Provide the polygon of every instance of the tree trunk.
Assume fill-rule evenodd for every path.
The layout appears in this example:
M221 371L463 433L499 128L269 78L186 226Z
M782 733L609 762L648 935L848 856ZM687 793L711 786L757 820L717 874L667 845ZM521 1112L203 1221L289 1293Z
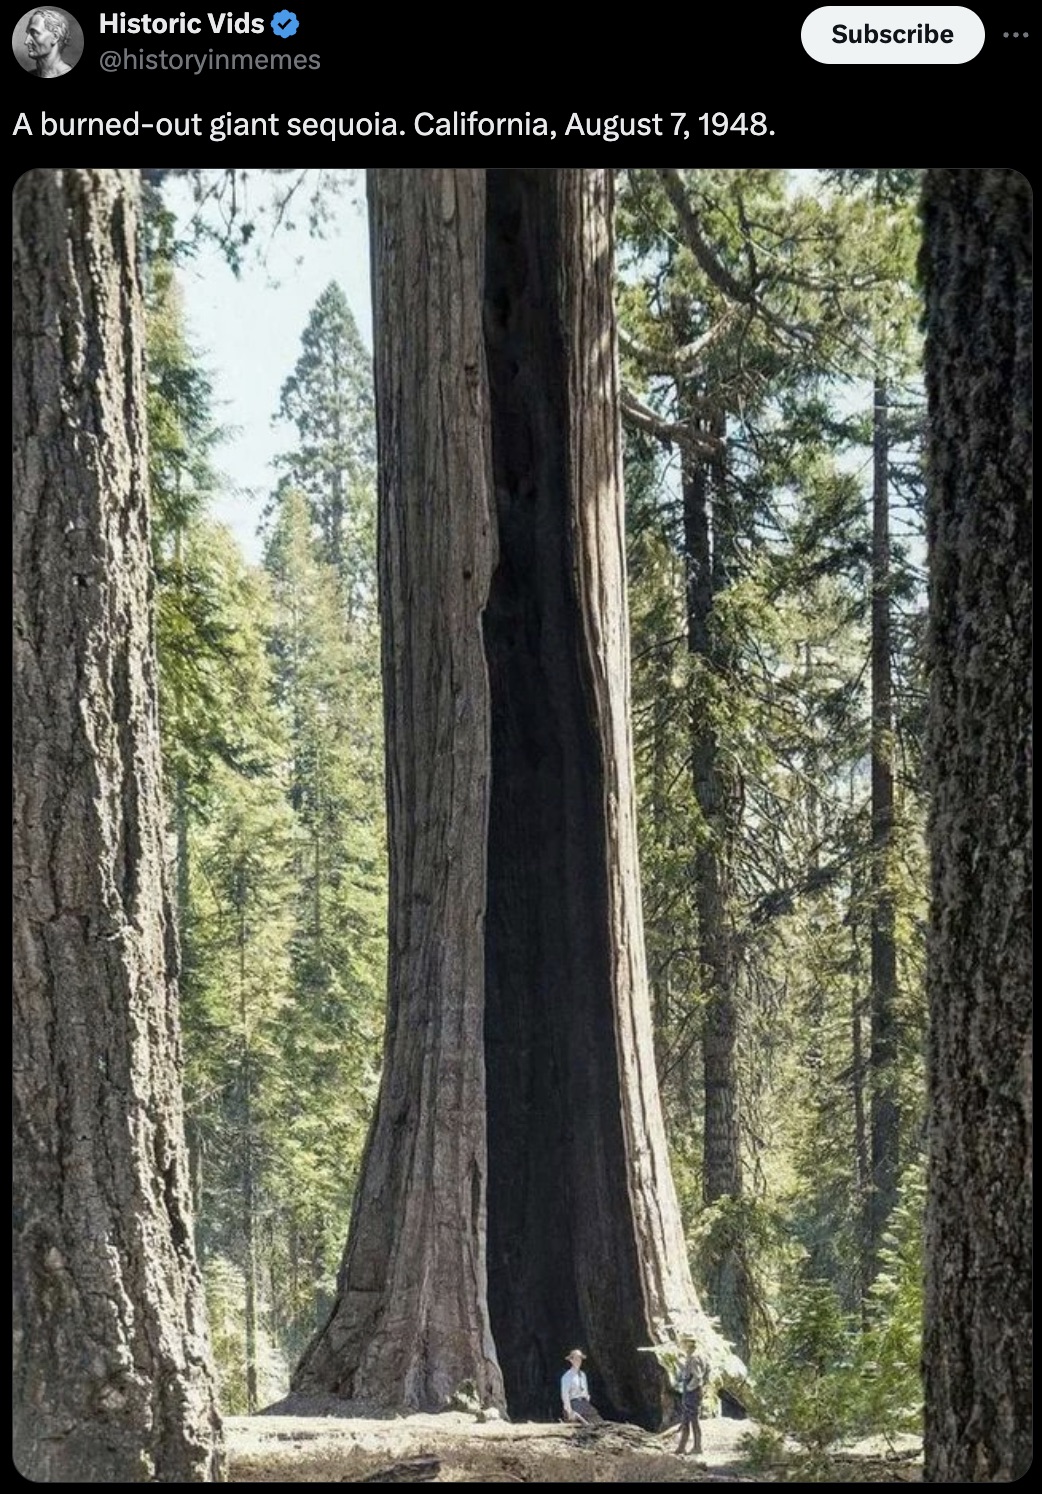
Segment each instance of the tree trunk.
M485 619L492 711L492 798L488 853L486 1056L488 1064L490 1312L512 1414L555 1413L564 1355L574 1342L588 1349L591 1390L602 1411L656 1424L661 1410L661 1376L653 1357L636 1351L654 1340L654 1322L691 1301L685 1252L668 1164L655 1075L639 893L629 717L629 676L609 176L600 172L489 172L485 316L500 557Z
M238 876L239 947L240 1047L240 1074L242 1101L242 1210L244 1297L244 1351L247 1414L254 1414L258 1408L257 1317L256 1175L254 1149L253 1067L246 978L248 875L246 867L241 865Z
M738 1012L729 907L728 812L720 771L717 734L704 687L693 692L690 715L692 785L702 824L693 862L703 1000L702 1035L704 1102L703 1197L706 1204L741 1196L743 1190L738 1107ZM720 640L713 637L711 622L715 596L727 585L727 543L722 532L723 474L700 458L685 453L682 476L688 651L697 659L703 680L725 678L726 662ZM707 1303L721 1323L722 1330L744 1356L748 1352L750 1299L748 1277L733 1219L716 1232L704 1256ZM711 491L716 501L712 524L710 512ZM715 434L723 438L722 419ZM680 418L687 417L681 401Z
M669 648L658 647L654 650L649 667L653 678L653 701L651 791L648 809L652 821L655 844L661 846L666 844L670 833L667 824L669 800L669 720L672 708L671 689L671 660ZM670 1022L672 1001L674 940L668 935L665 941L660 933L651 943L648 953L648 970L652 1009L656 1072L664 1078L670 1058L668 1050L671 1037ZM686 1037L680 1052L673 1062L682 1069L686 1068L685 1055L691 1041ZM672 930L675 910L671 907L659 922ZM686 1088L681 1087L682 1105L687 1106Z
M1013 171L968 169L928 172L924 190L929 425L930 719L932 898L928 961L930 1099L925 1322L926 1478L941 1483L1013 1481L1026 1473L1032 1457L1030 1049L1031 983L1029 738L1030 734L1030 274L1030 187Z
M886 1223L897 1201L899 1168L899 1112L897 1092L898 1031L896 1009L897 991L893 848L894 804L892 691L890 649L890 573L888 396L884 379L875 381L873 412L873 527L871 617L871 982L869 1070L871 1171L866 1197L864 1281L867 1287L876 1276Z
M416 1405L441 1405L464 1378L517 1415L554 1413L564 1354L576 1341L589 1350L591 1385L602 1410L649 1422L661 1415L661 1374L648 1354L657 1322L694 1304L659 1112L640 920L628 713L628 673L608 175L593 171L411 172L375 172L372 187L385 671L392 882L390 1003L384 1075L332 1317L303 1360L294 1384Z
M717 763L717 739L703 691L696 691L691 710L691 760L693 787L702 822L700 840L694 857L700 963L704 983L703 1050L705 1089L705 1129L703 1195L707 1204L741 1192L735 1063L737 1022L732 986L731 952L727 926L724 805ZM698 660L704 677L710 674L716 661L710 638L710 620L714 598L708 474L701 462L691 471L686 464L683 479L685 555L687 570L687 629L689 650Z
M123 172L39 171L22 176L15 189L14 300L14 762L14 1459L21 1474L35 1482L193 1482L220 1476L220 1437L192 1228L181 1102L175 935L165 876L147 505L142 310L138 279L135 178Z
M409 1406L443 1407L463 1379L473 1379L483 1400L503 1403L502 1382L489 1326L486 1287L486 1192L485 1069L483 1056L485 863L489 783L489 705L481 622L495 557L481 289L484 252L484 173L477 172L385 170L370 176L380 506L379 536L390 856L388 1009L381 1090L355 1196L350 1231L330 1320L306 1351L293 1380L295 1389L327 1391Z

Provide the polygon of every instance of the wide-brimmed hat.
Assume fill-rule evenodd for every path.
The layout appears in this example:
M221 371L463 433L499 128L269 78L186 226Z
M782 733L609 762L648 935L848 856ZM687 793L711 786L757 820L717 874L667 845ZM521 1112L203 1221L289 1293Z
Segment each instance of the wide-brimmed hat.
M570 1360L577 1356L581 1359L585 1359L586 1356L582 1350L575 1348L568 1352L569 1353L565 1356L566 1360Z

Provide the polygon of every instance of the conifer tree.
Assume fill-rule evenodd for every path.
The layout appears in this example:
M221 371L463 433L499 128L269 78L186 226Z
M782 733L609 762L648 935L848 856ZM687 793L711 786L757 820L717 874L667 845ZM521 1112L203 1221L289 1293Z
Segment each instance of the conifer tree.
M302 334L300 357L282 389L279 414L296 428L294 447L279 459L288 487L304 496L318 538L317 557L332 567L342 582L342 597L347 619L373 612L375 605L375 430L370 357L364 348L344 292L334 281L318 297Z
M850 1140L832 1182L842 1177L843 1265L834 1259L850 1306L860 1296L862 1271L851 1255L871 1186L868 1057L851 1062L850 1044L862 1041L859 979L846 986L842 1049L830 992L839 968L859 959L848 923L852 867L871 860L869 830L859 803L852 812L845 786L869 744L868 701L858 690L869 645L858 620L867 614L869 545L865 494L850 469L862 435L839 393L873 376L879 327L908 328L908 269L896 241L903 230L863 195L788 189L780 172L630 173L623 197L623 239L630 257L620 285L626 378L622 404L632 439L659 475L642 481L640 555L673 553L673 568L656 560L653 585L661 590L637 644L638 707L656 726L650 741L637 721L642 762L673 789L669 847L660 849L657 807L650 884L651 946L662 966L679 976L663 1006L671 1028L659 1048L676 1055L688 1094L670 1103L701 1129L702 1257L711 1300L731 1335L745 1345L761 1301L742 1234L760 1230L755 1200L745 1200L747 1168L755 1175L771 1124L764 1109L784 1001L807 1002L805 1021L832 1034L827 1048L807 1042L826 1072L844 1073L841 1132L833 1112L825 1134ZM792 932L780 922L813 910L797 937L820 949L834 977L826 984L804 981L805 957L791 966ZM872 916L867 879L856 878L858 924ZM900 590L895 563L877 590L891 609ZM882 887L893 911L897 853L891 848ZM894 729L876 731L877 744L894 752ZM818 1077L817 1091L833 1107L839 1096ZM688 807L676 790L683 776L691 780ZM878 469L892 475L894 449ZM704 1074L691 1083L698 1055Z
M15 783L14 1154L15 1265L14 1461L33 1483L200 1482L221 1476L221 1440L193 1236L182 1106L176 934L166 883L151 570L137 182L127 171L30 171L15 187L14 422Z

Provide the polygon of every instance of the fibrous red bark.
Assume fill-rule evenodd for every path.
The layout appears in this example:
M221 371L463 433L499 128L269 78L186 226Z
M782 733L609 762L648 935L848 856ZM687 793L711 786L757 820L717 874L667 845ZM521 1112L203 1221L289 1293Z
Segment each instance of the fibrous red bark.
M390 1003L384 1076L331 1319L304 1356L294 1385L412 1405L442 1405L463 1379L519 1414L553 1411L565 1352L582 1342L601 1409L650 1423L659 1419L664 1385L648 1347L667 1317L695 1306L659 1110L644 963L633 801L609 173L572 171L378 172L371 181L391 869Z

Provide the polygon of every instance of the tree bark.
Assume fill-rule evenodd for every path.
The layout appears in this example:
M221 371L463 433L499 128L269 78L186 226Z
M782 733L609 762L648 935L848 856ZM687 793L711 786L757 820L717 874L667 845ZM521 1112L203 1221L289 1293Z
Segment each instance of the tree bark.
M142 311L137 269L136 188L132 173L71 170L29 172L15 187L14 298L14 1162L14 1460L21 1474L35 1482L193 1482L220 1477L221 1444L192 1229L181 1101L176 938L166 887L147 506Z
M653 1357L636 1351L655 1340L654 1324L693 1300L667 1155L655 1074L639 892L629 719L629 668L609 176L602 172L499 171L489 172L485 314L500 558L485 619L492 711L492 802L488 850L486 1055L488 1064L490 1312L512 1414L556 1414L563 1357L574 1342L586 1346L593 1397L602 1412L656 1425L661 1412L661 1376Z
M381 1090L356 1192L349 1235L330 1320L306 1350L293 1386L415 1407L443 1407L462 1380L473 1379L483 1401L504 1402L487 1309L485 1075L483 1050L485 862L489 783L489 706L481 624L495 556L481 288L484 256L484 174L480 172L385 170L370 175L379 477L379 552L387 764L390 871L388 1009Z
M295 1386L440 1407L463 1379L516 1414L554 1414L564 1353L577 1341L588 1349L591 1386L602 1410L651 1423L661 1415L662 1377L652 1356L639 1353L668 1315L694 1306L657 1096L640 916L628 714L628 666L608 174L593 171L415 172L377 171L372 180L381 547L391 858L390 1002L384 1075L332 1318L303 1359Z
M720 768L718 735L704 688L693 693L690 710L691 770L693 790L702 823L693 862L703 1000L702 1037L704 1103L703 1197L706 1204L741 1196L743 1189L739 1123L738 1058L739 1012L735 986L736 972L731 930L729 849L732 827ZM712 620L715 597L727 586L730 537L725 535L722 466L685 451L682 469L687 645L704 679L726 680L728 660L721 639L713 637ZM750 1286L734 1221L728 1221L715 1235L706 1253L705 1280L707 1300L727 1337L744 1357L749 1350ZM713 434L723 440L723 419L715 418ZM681 419L687 416L681 399Z
M703 1042L705 1122L703 1195L706 1203L741 1193L741 1184L735 1064L737 1021L733 990L733 971L727 924L727 872L724 849L727 838L722 787L718 770L718 743L703 692L697 692L691 706L691 764L693 788L702 823L694 870L698 916L698 939L704 991ZM706 676L719 664L709 636L714 595L708 471L702 462L692 468L685 463L683 477L685 560L687 571L687 645Z
M1030 1047L1031 1013L1030 814L1030 187L1013 171L970 169L928 172L924 188L927 373L930 425L928 510L931 692L927 761L931 766L931 909L927 975L930 1014L925 1336L925 1478L938 1483L1013 1481L1026 1473L1032 1458Z

